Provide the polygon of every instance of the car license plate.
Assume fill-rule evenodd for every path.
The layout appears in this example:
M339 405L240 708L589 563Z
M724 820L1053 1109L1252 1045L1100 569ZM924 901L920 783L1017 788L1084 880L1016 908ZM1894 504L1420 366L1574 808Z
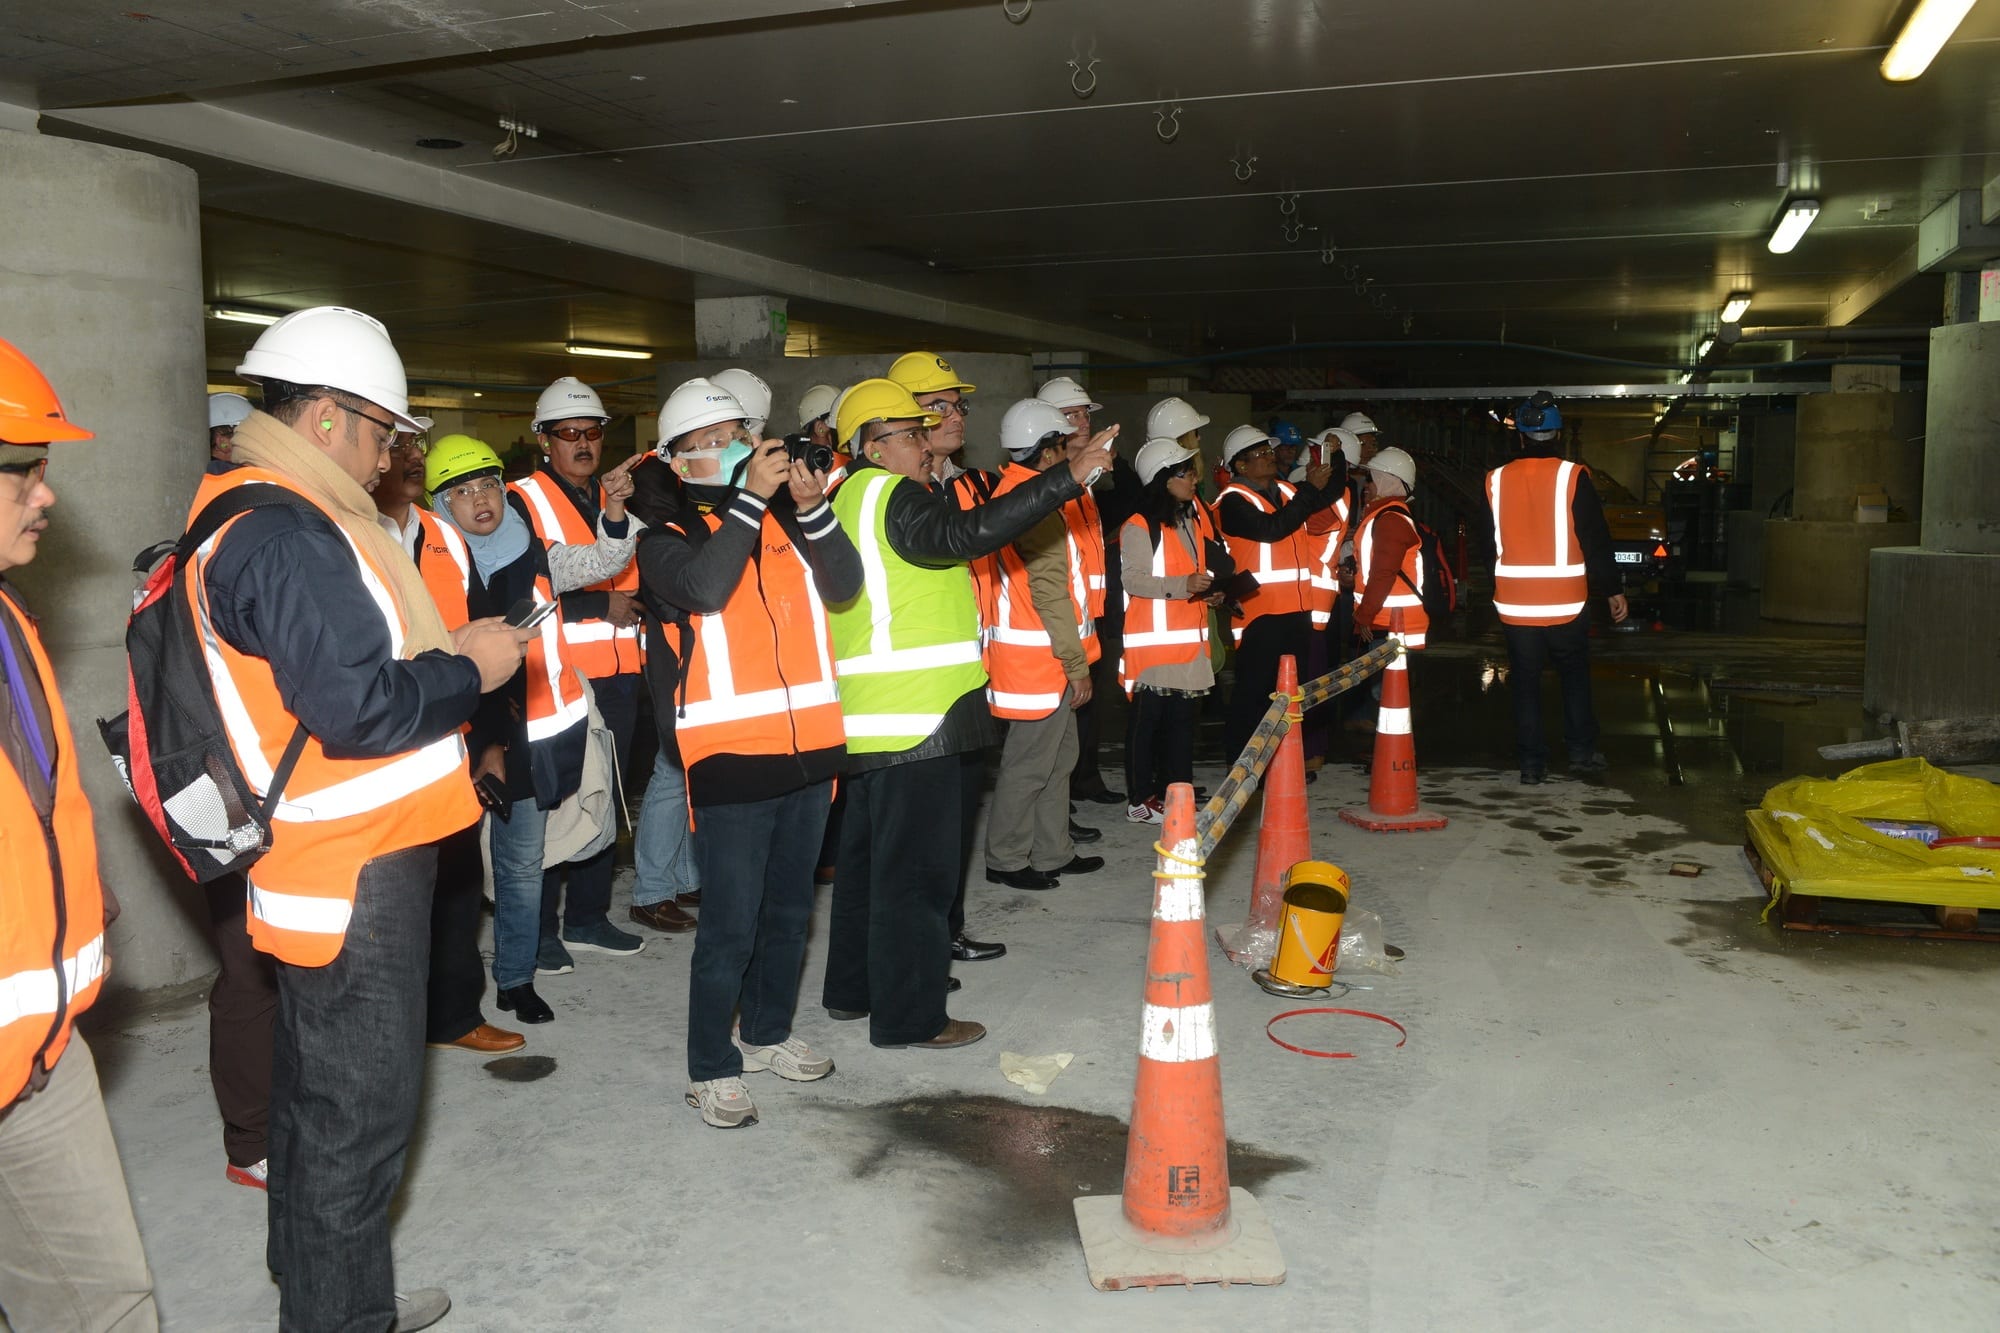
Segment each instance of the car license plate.
M1645 560L1645 553L1641 551L1614 551L1615 562L1621 564L1643 564Z

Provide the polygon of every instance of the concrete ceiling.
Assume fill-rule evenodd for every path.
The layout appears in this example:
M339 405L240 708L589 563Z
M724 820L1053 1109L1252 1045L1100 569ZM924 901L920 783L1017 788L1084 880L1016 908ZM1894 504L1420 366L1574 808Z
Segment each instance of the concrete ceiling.
M42 110L42 129L156 146L202 171L210 294L284 308L335 298L380 311L432 374L545 380L571 335L688 353L695 296L776 290L831 351L875 350L917 343L1081 349L1136 360L1299 342L1510 341L1654 362L1682 362L1731 289L1756 291L1751 324L1815 325L1910 247L1924 212L1993 176L2000 147L2000 2L1979 6L1921 81L1890 86L1875 69L1902 9L1897 0L1686 0L1674 6L1424 0L1361 6L1302 0L1037 0L1013 23L998 1L846 4L830 0L430 0L177 4L170 16L72 0L0 13L0 87ZM1375 349L1334 354L1348 370L1381 380L1480 374L1477 349ZM1893 286L1859 321L1907 325L1936 317L1941 280L1919 277ZM1762 243L1786 195L1810 192L1826 210L1793 255L1770 256ZM537 127L511 156L494 157L503 116ZM1079 96L1070 61L1096 81Z

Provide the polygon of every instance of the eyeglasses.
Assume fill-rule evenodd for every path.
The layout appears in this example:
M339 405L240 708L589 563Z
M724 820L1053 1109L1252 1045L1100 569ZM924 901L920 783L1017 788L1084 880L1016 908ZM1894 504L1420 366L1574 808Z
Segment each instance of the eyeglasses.
M885 443L903 437L907 437L907 441L913 445L922 446L928 441L931 429L920 425L887 432L867 442L872 445Z
M31 463L11 464L0 464L0 473L20 477L26 479L26 485L23 489L31 488L44 480L49 460L46 457Z
M383 430L392 442L397 432L393 422L384 420L345 404L336 402L335 407L368 421ZM390 447L394 448L391 442Z
M973 405L961 400L957 401L939 399L929 403L919 403L927 411L938 415L942 418L948 418L953 415L963 418L969 418Z
M545 432L550 437L564 442L573 443L586 440L593 443L602 440L604 433L602 426L594 426L586 428L564 427L550 429Z
M445 496L449 501L455 503L462 499L477 499L500 492L504 488L501 478L490 477L462 483L449 489Z
M1237 455L1238 459L1244 461L1275 456L1275 446L1269 443L1265 443L1245 450Z
M404 432L397 432L388 445L390 452L401 453L414 449L420 456L426 454L429 446L427 437L420 435L414 435Z

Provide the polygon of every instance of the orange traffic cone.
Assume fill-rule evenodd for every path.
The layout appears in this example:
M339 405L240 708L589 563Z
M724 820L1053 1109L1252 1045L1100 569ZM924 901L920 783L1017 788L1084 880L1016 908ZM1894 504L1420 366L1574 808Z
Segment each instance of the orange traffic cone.
M1234 937L1231 958L1240 963L1259 953L1252 941L1275 941L1287 877L1293 865L1310 859L1310 832L1298 704L1294 701L1287 711L1287 728L1263 780L1263 798L1249 914L1241 932ZM1280 659L1276 690L1289 698L1298 692L1296 659L1287 654ZM1258 956L1259 965L1269 962L1268 956Z
M1412 729L1406 653L1401 632L1391 631L1399 650L1385 669L1370 779L1369 804L1365 810L1343 808L1338 812L1342 820L1372 831L1415 831L1441 829L1447 826L1448 818L1420 808L1417 787L1417 772Z
M1074 1206L1092 1285L1101 1290L1210 1282L1270 1285L1282 1282L1286 1268L1270 1223L1249 1191L1229 1186L1216 1033L1204 936L1203 883L1192 786L1175 783L1169 790L1157 869L1139 1060L1122 1195L1078 1197Z

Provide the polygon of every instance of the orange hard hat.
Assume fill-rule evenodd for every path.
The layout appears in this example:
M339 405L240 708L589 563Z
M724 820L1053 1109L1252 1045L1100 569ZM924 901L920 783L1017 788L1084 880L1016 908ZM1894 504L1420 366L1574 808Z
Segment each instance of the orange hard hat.
M69 422L53 388L40 370L28 357L12 344L0 338L0 444L37 444L94 438L94 433Z

